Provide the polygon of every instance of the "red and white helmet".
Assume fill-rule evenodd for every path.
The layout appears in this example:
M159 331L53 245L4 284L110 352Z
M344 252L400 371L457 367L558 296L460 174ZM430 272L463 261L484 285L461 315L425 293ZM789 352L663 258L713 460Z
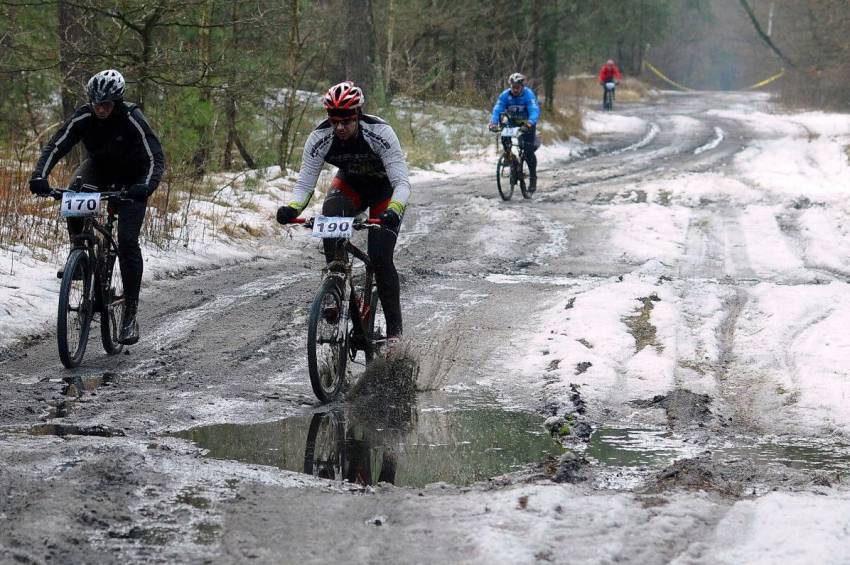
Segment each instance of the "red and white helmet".
M365 98L362 90L350 81L345 81L331 87L324 96L323 103L325 109L330 113L353 113L364 105Z

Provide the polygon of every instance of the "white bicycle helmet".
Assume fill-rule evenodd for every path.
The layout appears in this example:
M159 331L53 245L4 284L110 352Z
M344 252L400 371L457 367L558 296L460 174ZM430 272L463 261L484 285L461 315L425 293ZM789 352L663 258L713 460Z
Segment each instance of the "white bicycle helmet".
M509 78L509 84L512 86L516 84L520 84L525 85L526 77L520 73L516 72L511 74Z
M86 91L90 102L94 104L99 104L108 101L117 101L123 99L125 91L125 81L121 73L115 70L109 69L100 72L91 77L86 86Z

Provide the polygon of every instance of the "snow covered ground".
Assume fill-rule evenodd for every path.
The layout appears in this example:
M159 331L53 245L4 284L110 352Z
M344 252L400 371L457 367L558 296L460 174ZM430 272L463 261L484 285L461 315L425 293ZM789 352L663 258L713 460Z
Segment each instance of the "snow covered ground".
M278 206L290 200L297 173L290 171L283 174L278 166L247 173L259 179L259 188L244 189L246 173L218 174L211 180L222 188L215 190L215 201L196 198L186 216L189 221L174 234L175 244L164 250L154 245L142 243L145 262L144 280L148 281L187 269L229 264L264 255L286 253L288 249L286 240L290 237L306 240L307 236L298 228L282 228L273 220ZM55 321L59 284L55 274L65 260L64 254L47 259L41 251L19 246L0 250L0 347L7 346L17 338L49 331ZM410 174L414 190L423 183L440 179L452 180L456 175L483 175L493 169L492 150L467 150L464 159L436 164L431 170L413 169ZM576 140L541 148L540 155L541 161L567 158L581 151L583 144ZM322 192L329 184L332 171L327 168L318 184L316 194L304 216L318 214L321 208ZM224 226L245 226L246 231L262 234L258 237L232 238L220 229Z
M548 330L534 338L535 347L551 349L560 360L559 382L547 385L565 390L570 382L581 381L589 397L647 398L683 384L697 392L716 392L717 382L704 378L690 367L717 367L730 344L723 344L724 302L731 300L727 277L747 277L759 280L750 290L739 316L733 349L740 356L733 370L758 376L759 387L785 391L777 396L793 397L791 404L769 393L761 400L767 404L751 415L757 425L775 433L797 432L850 434L850 343L841 328L850 325L850 294L844 273L850 273L847 227L850 223L850 166L846 150L850 144L850 117L845 115L752 113L741 109L707 112L748 126L761 137L740 148L723 171L687 172L656 180L650 177L626 183L619 193L629 199L636 193L646 194L644 203L608 207L598 215L605 221L629 227L614 232L606 242L610 253L638 266L631 274L604 282L584 281L579 287L564 291L553 309L542 312L539 326ZM701 216L700 201L718 201L733 217L739 241L709 241L694 249L694 231L711 231L716 218ZM650 314L655 330L654 343L635 352L635 339L624 322L640 308L639 297L657 296ZM593 115L591 131L634 133L648 126L626 116ZM686 278L690 253L710 254L709 244L723 249L725 260L712 272ZM518 367L529 379L541 375L551 358L521 357ZM573 369L583 361L593 365L578 378ZM689 327L687 319L699 315L699 326Z
M438 485L420 491L379 487L352 494L325 488L282 488L270 479L243 485L237 497L218 499L214 510L226 525L221 550L235 563L253 556L270 563L282 553L316 561L314 546L299 542L329 524L347 524L318 559L348 556L354 543L362 560L499 562L626 563L850 563L848 492L850 421L850 202L850 115L814 113L778 114L762 94L674 95L609 113L586 112L587 144L575 140L540 150L541 184L533 200L499 201L491 181L494 149L413 172L414 206L400 240L414 332L467 339L466 348L434 348L460 365L439 392L494 391L502 405L563 417L566 426L592 425L592 438L564 437L589 476L559 484L539 478L456 489ZM274 208L285 199L293 178L270 169L246 206L201 206L223 221L246 224L264 234L257 239L231 240L195 224L188 247L167 252L147 248L148 278L191 266L243 260L259 254L300 257L309 236L273 225ZM164 383L177 389L168 414L151 416L178 428L190 420L232 417L222 403L267 420L302 404L303 396L270 407L255 388L290 394L288 366L243 387L243 397L232 399L234 384L202 374L209 396L169 372ZM6 341L37 326L50 328L56 296L55 267L18 252L1 256L0 305L0 336ZM194 488L224 489L224 468L208 473L210 485L191 480L192 464L178 472L158 454L139 456L150 474L174 475ZM245 289L229 289L183 312L178 321L207 314ZM205 360L185 331L179 335L187 358L167 361L189 373ZM268 323L286 339L269 339L263 347L280 347L277 358L292 359L287 339L301 339L300 328ZM271 360L246 339L244 364ZM605 462L637 453L657 458L648 464ZM303 325L303 307L291 293L286 309ZM222 197L231 204L248 197L228 188ZM145 384L140 377L120 393L133 394ZM188 446L169 438L179 455L191 456ZM280 285L263 272L264 292ZM30 452L21 447L20 467L27 465ZM423 549L422 533L434 541ZM623 437L619 445L604 437Z

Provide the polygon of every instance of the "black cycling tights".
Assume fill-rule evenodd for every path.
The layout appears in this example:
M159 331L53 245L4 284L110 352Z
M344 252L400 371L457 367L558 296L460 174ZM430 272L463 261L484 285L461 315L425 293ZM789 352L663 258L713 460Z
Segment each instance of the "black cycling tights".
M368 230L368 254L374 268L378 292L382 304L387 325L387 336L402 336L402 319L400 301L400 286L398 274L393 261L393 257L397 236L397 230L380 229L382 230ZM352 217L365 210L365 208L359 209L353 201L339 190L332 188L323 203L322 214L326 216L337 216ZM331 239L323 239L326 258L328 262L332 261L339 240Z
M138 302L143 272L143 260L139 242L139 237L144 219L146 208L146 202L122 201L118 204L117 234L116 241L118 245L119 261L125 298L131 302ZM93 184L104 188L113 182L117 184L132 185L136 179L120 181L98 171L89 158L81 164L73 178L81 177L84 183ZM80 218L67 218L69 233L72 237L82 230L84 220ZM138 181L143 183L143 178Z

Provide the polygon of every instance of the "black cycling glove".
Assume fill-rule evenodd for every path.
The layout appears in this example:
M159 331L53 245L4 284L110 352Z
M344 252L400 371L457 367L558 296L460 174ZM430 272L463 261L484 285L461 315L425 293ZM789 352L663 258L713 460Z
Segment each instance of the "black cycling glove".
M149 187L145 184L134 184L128 188L126 193L127 197L140 202L145 200L149 197L150 193Z
M379 217L385 227L391 228L395 228L399 226L401 222L401 218L396 211L391 209L386 209Z
M29 182L29 188L32 193L36 195L47 195L51 193L51 188L48 180L43 178L32 178Z
M278 208L276 216L277 222L284 225L291 223L300 213L298 210L290 206L282 206Z

